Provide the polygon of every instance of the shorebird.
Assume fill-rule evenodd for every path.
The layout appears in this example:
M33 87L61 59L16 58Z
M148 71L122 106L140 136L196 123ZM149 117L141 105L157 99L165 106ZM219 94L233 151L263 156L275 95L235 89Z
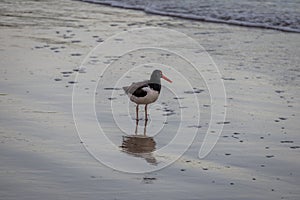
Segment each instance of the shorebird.
M140 104L145 105L145 121L149 120L148 119L147 114L147 108L148 104L155 102L157 100L160 93L161 87L161 81L160 79L162 78L171 83L173 82L170 79L163 75L161 70L154 70L151 75L150 80L148 80L140 82L133 83L129 86L123 87L123 88L125 92L129 97L131 101L137 104L136 107L136 121L140 120L139 119L138 116L139 106Z

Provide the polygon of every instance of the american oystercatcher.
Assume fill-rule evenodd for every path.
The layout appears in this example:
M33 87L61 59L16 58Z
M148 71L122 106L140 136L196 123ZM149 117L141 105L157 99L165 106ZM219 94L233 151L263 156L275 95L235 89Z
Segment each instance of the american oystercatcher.
M145 105L145 121L149 120L148 119L147 114L147 105L156 101L157 100L160 93L161 87L161 83L160 79L162 78L171 83L173 82L165 76L163 75L161 70L154 70L151 75L151 76L150 80L148 80L140 82L133 83L129 86L123 87L123 88L125 92L129 97L131 101L137 104L136 107L136 118L137 122L139 120L138 115L139 107L140 103Z

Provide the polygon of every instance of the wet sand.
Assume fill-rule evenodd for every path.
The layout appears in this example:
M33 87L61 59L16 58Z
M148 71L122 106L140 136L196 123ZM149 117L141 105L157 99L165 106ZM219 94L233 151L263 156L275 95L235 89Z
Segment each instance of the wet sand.
M58 0L41 2L28 0L24 1L1 1L0 36L1 45L0 52L1 80L0 95L1 106L0 125L0 199L171 199L299 199L300 167L299 153L300 139L299 132L299 64L300 34L286 33L277 31L199 22L147 14L137 11L120 9L74 1ZM219 68L225 84L227 96L227 114L222 135L214 149L205 159L199 160L197 156L207 127L204 119L203 124L191 124L190 129L199 129L199 133L192 146L180 159L170 166L156 172L144 174L128 174L115 171L97 162L85 149L77 134L72 115L72 91L78 67L87 53L96 45L113 35L121 31L148 26L169 28L185 33L197 41L208 51ZM201 105L205 119L209 119L209 102L205 97L206 87L199 86L196 90L204 99ZM159 135L153 139L157 148L163 146L171 136ZM150 165L156 162L155 154L148 153L144 156L137 157ZM97 97L98 116L107 119L101 109L101 97ZM122 146L122 136L112 134L111 139ZM165 107L164 112L171 117L176 110ZM196 91L182 91L187 97ZM121 97L105 100L118 101ZM170 123L171 131L174 124Z

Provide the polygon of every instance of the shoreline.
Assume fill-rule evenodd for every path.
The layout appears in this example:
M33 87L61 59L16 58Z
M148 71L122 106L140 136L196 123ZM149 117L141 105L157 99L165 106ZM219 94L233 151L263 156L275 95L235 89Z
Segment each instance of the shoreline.
M238 26L251 28L266 29L274 30L283 32L292 33L300 33L300 30L282 27L271 26L267 25L261 25L249 22L245 22L233 20L228 21L219 19L201 17L193 15L193 16L179 14L163 12L151 10L147 10L147 9L141 7L141 8L136 7L127 5L128 6L122 5L113 5L109 2L96 2L81 0L76 0L74 1L79 1L85 3L95 4L112 7L124 9L135 10L141 11L147 14L157 15L162 16L171 17L184 20L190 20L200 22L204 22L221 24L225 24L234 26Z

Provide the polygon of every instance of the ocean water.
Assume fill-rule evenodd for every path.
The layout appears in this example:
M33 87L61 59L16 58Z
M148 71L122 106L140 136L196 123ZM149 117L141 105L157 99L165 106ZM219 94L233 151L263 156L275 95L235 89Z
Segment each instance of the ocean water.
M266 28L300 33L300 0L212 0L214 1L206 0L82 0L82 1L109 5L122 8L143 10L148 13L156 14L179 17L196 20L224 23L245 26Z

